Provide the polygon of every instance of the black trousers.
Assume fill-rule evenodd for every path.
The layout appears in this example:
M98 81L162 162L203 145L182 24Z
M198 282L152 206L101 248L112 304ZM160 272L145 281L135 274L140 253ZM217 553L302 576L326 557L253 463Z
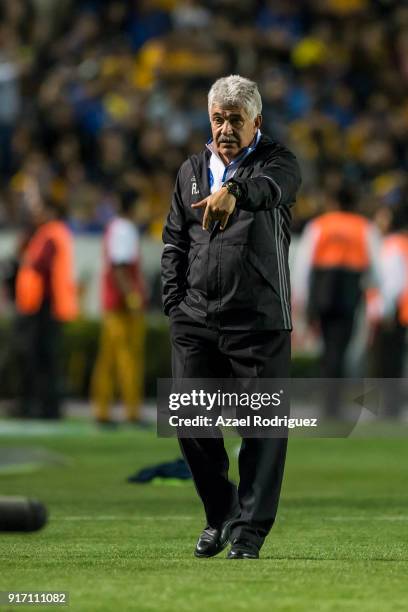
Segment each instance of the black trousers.
M327 388L325 392L323 409L327 417L335 418L341 416L342 397L341 392L343 386L341 380L344 376L345 362L346 352L351 340L354 326L354 313L341 315L328 313L320 316L319 320L324 347L321 359L321 375L323 378L334 379Z
M379 378L402 378L404 374L404 363L406 348L407 328L396 322L388 324L383 324L378 326L374 339L373 349L371 353L371 367L373 376Z
M396 417L400 415L404 400L402 384L402 380L404 376L404 369L407 345L407 328L397 321L388 324L384 323L377 328L374 338L373 346L370 355L370 374L375 378L395 379L385 387L384 404L385 417Z
M20 368L20 386L19 413L21 417L60 418L60 369L61 347L61 323L52 316L49 305L45 303L36 314L19 317L16 322L16 342Z
M354 314L341 316L328 314L320 316L320 323L324 348L321 366L321 373L323 378L340 378L344 376L345 355L352 337L354 322Z
M180 438L179 442L184 456L191 470L197 491L203 503L208 525L217 528L228 518L236 517L232 524L231 538L239 537L247 539L260 546L273 525L277 511L284 469L287 445L287 438L243 438L239 455L239 470L240 480L238 488L228 480L229 461L223 439L219 438ZM172 369L174 378L227 378L231 376L238 378L288 378L290 370L290 331L247 331L225 332L209 329L205 325L195 321L177 308L171 312Z

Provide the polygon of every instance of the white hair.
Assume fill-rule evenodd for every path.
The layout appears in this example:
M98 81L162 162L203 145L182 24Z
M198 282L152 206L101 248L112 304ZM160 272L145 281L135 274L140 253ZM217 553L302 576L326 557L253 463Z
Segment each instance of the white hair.
M210 113L213 104L218 104L222 107L236 107L243 108L251 119L255 119L262 112L262 100L256 83L246 78L236 75L231 75L226 77L221 78L214 82L209 91L208 96L208 108Z

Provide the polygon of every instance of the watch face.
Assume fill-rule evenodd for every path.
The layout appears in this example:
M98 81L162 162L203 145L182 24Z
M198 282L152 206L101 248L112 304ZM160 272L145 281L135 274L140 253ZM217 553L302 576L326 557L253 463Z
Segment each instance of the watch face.
M234 183L230 183L228 188L229 192L233 194L236 198L238 198L240 194L240 189L238 185Z
M229 193L233 195L236 199L239 199L241 192L239 185L233 182L234 181L229 181L224 184L224 185L227 189Z

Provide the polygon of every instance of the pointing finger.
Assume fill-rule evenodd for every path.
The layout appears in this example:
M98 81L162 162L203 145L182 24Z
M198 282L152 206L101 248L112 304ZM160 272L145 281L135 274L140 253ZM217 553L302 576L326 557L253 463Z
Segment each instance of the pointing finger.
M223 230L226 226L228 222L230 215L231 214L227 213L220 225L220 229Z
M207 205L207 201L206 199L197 203L191 204L191 207L194 208L201 208L206 206Z
M207 230L209 225L210 217L210 208L207 204L207 206L205 210L203 218L202 227L203 230Z

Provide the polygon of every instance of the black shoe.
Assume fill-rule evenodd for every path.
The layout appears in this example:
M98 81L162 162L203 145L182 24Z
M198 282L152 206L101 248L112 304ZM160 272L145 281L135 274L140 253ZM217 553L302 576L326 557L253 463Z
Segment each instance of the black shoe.
M254 543L247 540L242 540L238 538L233 540L231 548L227 556L228 559L259 559L259 548Z
M220 553L227 546L229 539L229 535L230 519L223 524L222 529L218 529L207 526L201 534L197 542L194 554L199 558L206 558L214 556Z

